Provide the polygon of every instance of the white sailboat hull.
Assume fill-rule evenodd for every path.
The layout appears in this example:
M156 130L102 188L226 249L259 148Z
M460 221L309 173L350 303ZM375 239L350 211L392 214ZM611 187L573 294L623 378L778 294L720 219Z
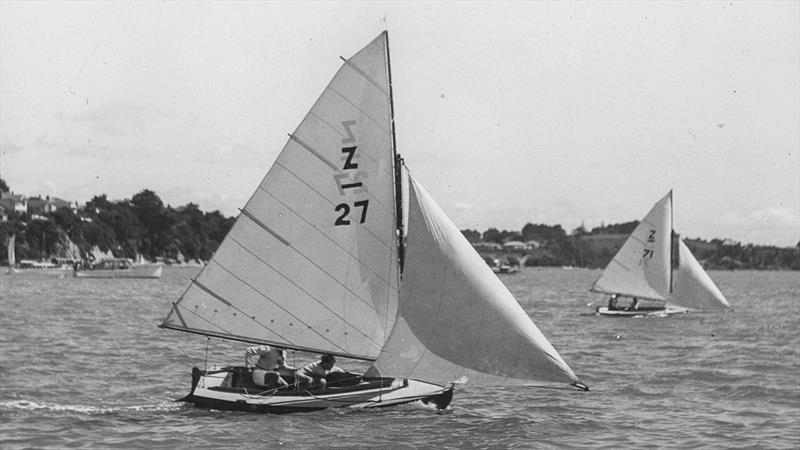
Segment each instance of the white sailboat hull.
M607 307L601 307L597 308L596 312L598 315L619 317L661 317L679 314L685 314L689 312L688 308L671 305L668 305L663 308L645 308L637 310L611 310Z
M295 389L269 389L255 386L233 387L234 369L230 368L205 371L195 368L193 372L193 388L191 394L181 400L204 408L278 414L315 411L330 408L370 408L385 407L418 401L435 404L437 408L442 409L448 406L452 397L452 389L421 381L384 378L368 379L352 386L330 387L323 391Z
M137 278L156 279L161 278L163 271L163 265L142 265L140 266L135 266L125 269L106 269L84 270L75 271L73 276L80 278Z

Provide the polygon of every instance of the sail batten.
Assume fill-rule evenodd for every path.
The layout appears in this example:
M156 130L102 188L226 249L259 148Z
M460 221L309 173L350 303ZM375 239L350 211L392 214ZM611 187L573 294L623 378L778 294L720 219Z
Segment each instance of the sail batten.
M347 59L343 57L340 57L346 66L354 70L362 76L367 80L374 86L388 97L389 93L384 87L379 84L357 66L353 64Z
M192 282L193 284L207 293L217 300L221 302L227 306L231 307L233 306L230 302L226 300L221 296L202 284L202 283L195 279L193 279Z
M325 164L335 171L338 171L338 169L333 163L329 161L313 148L298 137L294 134L290 134L290 139L296 143L316 157Z
M290 243L280 235L270 228L265 224L248 211L245 209L240 211L241 213L270 234L280 242L286 246L292 247Z

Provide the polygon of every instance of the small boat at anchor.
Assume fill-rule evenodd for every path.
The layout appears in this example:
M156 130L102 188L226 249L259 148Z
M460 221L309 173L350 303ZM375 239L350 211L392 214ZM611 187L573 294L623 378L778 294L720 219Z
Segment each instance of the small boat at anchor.
M192 369L191 393L182 399L199 407L273 413L305 412L328 408L377 408L419 401L445 409L453 399L454 385L466 382L487 386L528 384L532 381L559 383L563 389L588 390L536 326L516 300L412 174L396 151L387 32L382 34L344 63L294 132L215 253L170 310L160 327L217 338L362 361L372 365L345 385L329 385L324 389L303 389L293 386L270 389L253 384L249 367L216 366Z
M155 279L161 278L163 271L163 265L159 264L135 264L132 259L126 258L106 258L89 267L74 269L74 276L80 278L132 278Z
M591 288L591 292L610 295L608 306L595 308L598 315L622 317L665 316L687 313L692 310L703 310L729 308L729 303L680 237L673 232L672 203L672 190L657 202L634 230ZM677 240L677 253L673 249L675 245ZM624 304L619 303L621 299L626 299Z

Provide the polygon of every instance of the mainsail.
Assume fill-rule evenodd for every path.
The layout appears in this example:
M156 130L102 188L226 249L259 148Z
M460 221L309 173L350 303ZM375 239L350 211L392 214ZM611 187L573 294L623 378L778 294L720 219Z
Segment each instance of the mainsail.
M672 191L657 202L632 233L592 287L591 291L600 293L613 294L655 300L666 300L670 294L672 211Z
M703 268L690 251L682 239L678 239L678 266L674 273L673 291L669 303L692 309L702 309L725 308L731 306Z
M399 278L396 225L393 136L386 32L344 63L290 138L211 260L172 309L162 327L249 342L265 342L288 348L373 360L377 357L396 315Z
M397 322L373 369L379 373L396 377L419 379L444 385L465 376L472 382L502 382L508 380L536 380L578 383L578 379L503 284L484 262L457 228L416 180L410 176L408 215L407 264L404 271Z

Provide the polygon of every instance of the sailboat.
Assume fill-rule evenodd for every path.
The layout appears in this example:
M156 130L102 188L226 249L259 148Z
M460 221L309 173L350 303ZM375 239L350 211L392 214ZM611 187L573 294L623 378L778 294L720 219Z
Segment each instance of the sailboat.
M635 316L684 314L692 310L698 310L730 307L729 303L680 237L677 238L677 255L673 251L672 198L671 191L657 202L634 230L591 288L590 291L613 296L607 306L597 308L596 312L602 315L621 316ZM635 300L635 304L614 306L620 297Z
M15 252L15 235L12 235L8 240L7 253L8 265L7 274L17 273L16 265Z
M455 384L526 384L532 381L558 383L567 389L588 390L486 264L413 175L396 152L388 39L385 31L343 64L289 139L216 252L170 310L161 328L315 354L328 354L372 364L353 384L310 390L295 387L268 389L252 384L248 367L193 368L191 393L182 399L199 407L276 413L299 412L341 407L374 408L419 401L444 409L451 403Z

